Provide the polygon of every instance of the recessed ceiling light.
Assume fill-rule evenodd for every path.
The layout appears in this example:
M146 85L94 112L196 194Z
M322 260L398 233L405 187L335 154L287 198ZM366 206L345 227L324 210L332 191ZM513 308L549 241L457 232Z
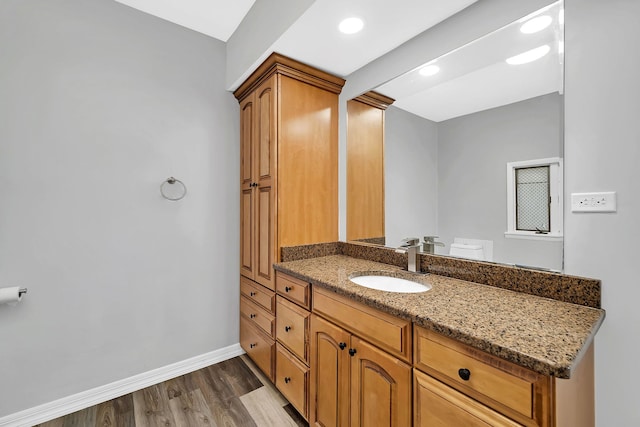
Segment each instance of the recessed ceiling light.
M524 23L520 28L521 33L530 34L535 33L541 31L546 28L551 24L552 20L551 16L547 15L542 15L531 19Z
M361 31L364 26L364 23L362 19L356 17L352 17L342 20L339 25L339 29L342 33L347 34L353 34Z
M436 74L440 71L440 68L436 65L428 65L424 67L422 67L419 71L419 73L423 76L432 76Z
M509 58L505 61L511 65L519 65L528 63L536 60L541 58L547 54L550 50L550 45L544 45L537 48L531 50Z

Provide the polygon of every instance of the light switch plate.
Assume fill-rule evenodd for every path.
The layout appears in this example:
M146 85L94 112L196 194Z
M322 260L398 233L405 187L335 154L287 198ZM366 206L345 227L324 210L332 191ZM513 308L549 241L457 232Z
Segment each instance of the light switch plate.
M616 192L595 192L593 193L571 193L571 212L617 212L616 197Z

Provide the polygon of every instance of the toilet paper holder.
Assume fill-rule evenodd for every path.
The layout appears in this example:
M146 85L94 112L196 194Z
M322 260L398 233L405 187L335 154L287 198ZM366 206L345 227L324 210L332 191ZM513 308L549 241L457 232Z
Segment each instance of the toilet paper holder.
M26 294L28 290L26 289L28 288L20 288L18 293L20 298L23 294Z

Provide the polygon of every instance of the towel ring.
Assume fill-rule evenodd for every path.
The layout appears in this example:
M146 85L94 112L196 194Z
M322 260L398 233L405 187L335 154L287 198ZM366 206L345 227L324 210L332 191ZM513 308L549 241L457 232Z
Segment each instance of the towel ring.
M185 197L187 191L186 187L183 182L173 177L169 177L161 184L160 189L161 195L166 199L172 201L176 201L180 200Z

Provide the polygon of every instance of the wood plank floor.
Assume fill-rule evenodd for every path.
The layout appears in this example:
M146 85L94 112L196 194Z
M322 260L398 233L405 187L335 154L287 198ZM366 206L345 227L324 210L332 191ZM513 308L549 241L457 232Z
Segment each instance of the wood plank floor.
M41 427L154 427L158 426L195 427L203 426L234 427L300 427L309 425L284 398L247 356L243 355L164 382L39 425Z

